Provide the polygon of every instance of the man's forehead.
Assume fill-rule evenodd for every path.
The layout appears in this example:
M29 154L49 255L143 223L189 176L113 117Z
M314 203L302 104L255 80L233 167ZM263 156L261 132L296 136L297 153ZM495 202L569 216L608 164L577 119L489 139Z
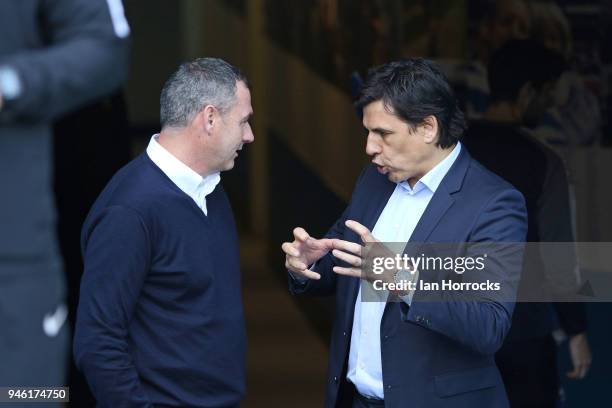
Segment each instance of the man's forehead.
M364 106L364 114L367 111L371 113L384 113L394 115L395 111L391 103L382 99L377 100L373 101L368 104Z
M245 85L241 83L242 85L238 88L237 95L239 100L246 105L250 107L251 103L251 95L250 91Z
M386 105L381 99L376 101L372 102L364 107L363 112L364 113L362 122L367 128L366 123L372 125L376 121L376 126L380 125L380 122L387 122L390 118L395 117L392 108L386 106Z
M249 89L244 82L240 80L236 82L236 94L240 96L248 97L250 100L250 91Z
M251 115L253 110L251 104L251 98L250 91L242 81L237 81L236 99L236 103L234 107L238 110L241 116Z

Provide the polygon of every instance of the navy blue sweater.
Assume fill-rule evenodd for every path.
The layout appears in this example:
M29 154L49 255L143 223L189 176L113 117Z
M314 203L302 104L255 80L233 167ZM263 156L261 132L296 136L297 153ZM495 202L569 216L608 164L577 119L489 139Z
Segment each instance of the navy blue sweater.
M245 392L245 328L241 298L238 244L234 220L228 200L220 185L207 198L208 216L155 165L146 154L142 154L116 174L94 204L83 227L82 246L85 268L81 288L74 343L75 362L85 375L100 407L131 407L170 406L224 407L238 404Z

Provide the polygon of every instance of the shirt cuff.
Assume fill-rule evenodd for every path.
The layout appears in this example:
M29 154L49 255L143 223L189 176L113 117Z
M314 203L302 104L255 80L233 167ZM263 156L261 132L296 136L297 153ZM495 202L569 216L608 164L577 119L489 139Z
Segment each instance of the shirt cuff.
M308 282L310 279L299 276L292 273L294 272L288 271L291 277L297 284L301 284L302 285ZM315 271L314 270L314 269L316 266L318 262L318 261L308 267L307 269Z
M288 271L290 276L292 280L298 284L302 284L301 285L305 284L308 280L308 278L306 278L293 274L293 272L289 271Z

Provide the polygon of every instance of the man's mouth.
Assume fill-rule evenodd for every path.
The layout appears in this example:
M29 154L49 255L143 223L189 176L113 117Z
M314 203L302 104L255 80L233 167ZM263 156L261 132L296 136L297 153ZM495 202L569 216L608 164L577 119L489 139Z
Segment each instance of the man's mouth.
M378 163L373 163L375 164L377 169L380 174L387 174L389 171L387 167L379 165Z

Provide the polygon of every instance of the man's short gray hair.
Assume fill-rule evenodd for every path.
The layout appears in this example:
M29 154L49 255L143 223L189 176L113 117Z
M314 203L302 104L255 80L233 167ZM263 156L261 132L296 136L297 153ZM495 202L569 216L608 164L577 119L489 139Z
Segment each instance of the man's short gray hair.
M238 81L242 81L248 86L246 79L238 68L218 58L200 58L193 61L181 64L165 83L160 96L160 117L161 127L183 127L189 124L197 114L207 105L213 105L224 115L232 107L236 98L236 85Z

